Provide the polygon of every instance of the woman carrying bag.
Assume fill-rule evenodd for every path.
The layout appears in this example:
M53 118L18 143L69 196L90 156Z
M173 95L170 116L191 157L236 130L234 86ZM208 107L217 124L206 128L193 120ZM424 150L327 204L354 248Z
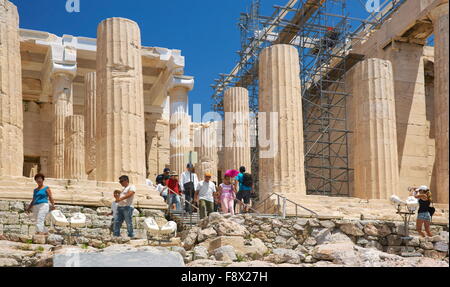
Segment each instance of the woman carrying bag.
M432 205L432 194L427 186L421 186L413 191L413 196L418 199L419 203L419 207L416 224L416 229L419 234L423 237L425 237L425 235L422 231L422 225L424 225L427 236L431 237L433 236L430 230L431 221L435 211L435 208L429 205Z
M32 212L34 221L36 225L36 234L41 235L47 235L48 231L45 225L45 220L50 210L54 210L55 204L53 198L52 193L49 187L44 185L45 176L42 173L36 174L34 178L38 186L33 190L33 199L26 210L27 213ZM51 205L48 205L50 201Z

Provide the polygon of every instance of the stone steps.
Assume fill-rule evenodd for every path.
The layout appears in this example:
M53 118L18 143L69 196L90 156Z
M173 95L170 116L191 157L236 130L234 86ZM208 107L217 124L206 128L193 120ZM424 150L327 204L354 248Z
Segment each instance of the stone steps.
M401 221L402 217L396 213L395 207L387 200L363 200L356 198L350 198L318 196L300 196L293 194L286 194L288 199L318 213L320 218L331 217L349 219L358 219L362 218L374 220L386 220ZM436 212L433 218L433 222L440 224L448 224L449 210L448 205L442 204L435 204ZM277 210L277 197L273 195L273 200L266 205L271 208L265 211L261 206L258 211L261 212L282 212L282 201L280 201L280 206ZM287 216L296 216L295 204L287 201L286 212ZM309 212L299 207L297 209L297 215L308 217L313 215Z
M51 188L55 201L60 204L91 206L110 206L113 199L113 190L122 188L118 183L110 182L101 182L84 180L80 181L76 180L52 179L50 178L45 180L45 184ZM36 185L33 179L24 177L0 177L0 200L15 200L30 201L32 197L33 191ZM162 198L154 188L143 184L136 184L137 192L135 199L135 207L165 210L167 206Z

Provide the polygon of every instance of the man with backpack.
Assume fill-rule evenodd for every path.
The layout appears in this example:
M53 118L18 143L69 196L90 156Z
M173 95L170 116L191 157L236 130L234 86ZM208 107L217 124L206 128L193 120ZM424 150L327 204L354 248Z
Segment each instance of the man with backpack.
M241 207L242 209L242 201L244 204L243 213L247 213L250 205L250 201L252 196L253 190L253 179L251 174L247 173L246 172L246 168L242 165L239 170L241 172L237 175L236 179L239 183L239 190L236 197L240 202Z
M165 185L167 180L170 178L170 174L171 170L169 168L165 168L163 171L163 174L158 175L156 178L156 185L160 184Z
M182 173L180 183L181 190L182 192L185 196L185 208L186 212L192 214L193 210L192 211L192 206L194 203L194 199L195 189L198 185L198 178L194 170L194 167L192 163L188 163L186 169L186 171Z

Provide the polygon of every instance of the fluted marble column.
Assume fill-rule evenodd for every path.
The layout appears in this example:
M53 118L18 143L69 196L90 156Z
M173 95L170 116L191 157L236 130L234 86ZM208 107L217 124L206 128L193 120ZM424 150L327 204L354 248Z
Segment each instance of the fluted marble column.
M74 115L66 117L65 122L65 134L64 165L65 179L86 179L87 177L85 170L85 148L84 143L85 139L84 128L84 117L80 115Z
M434 110L435 122L436 158L436 190L434 201L441 203L449 203L449 63L449 6L448 2L440 5L431 12L431 17L434 25L435 61L435 75Z
M188 114L188 92L193 89L194 81L192 77L175 77L169 89L170 109L170 166L172 170L180 173L185 170L187 163L185 160L185 154L189 151L191 146L190 137L190 126L191 120Z
M249 99L247 89L240 87L233 87L226 90L224 94L224 106L225 118L224 133L225 137L224 150L224 158L225 170L234 169L238 169L242 166L246 166L246 172L251 173L251 151L250 138Z
M397 143L397 136L395 102L393 70L391 62L386 60L371 58L357 64L351 73L353 80L353 90L355 126L353 141L354 159L354 196L366 199L388 199L391 195L399 193L399 177Z
M73 76L65 73L57 73L52 76L53 98L52 96L53 106L52 137L52 145L50 153L51 154L50 167L51 177L56 178L64 178L65 174L64 167L65 167L64 158L65 154L64 150L65 146L65 121L66 117L73 115L73 93L72 84Z
M299 57L298 53L294 46L281 44L269 47L261 51L259 65L259 112L266 115L267 120L264 126L259 126L259 133L264 129L269 133L272 129L275 135L270 145L276 146L272 155L261 156L261 152L266 149L260 147L259 172L259 182L260 192L263 197L271 192L292 193L302 195L306 194L304 166L304 149L302 107L301 96ZM270 113L275 113L274 116L278 121L271 120Z
M84 114L85 116L84 121L85 143L85 159L86 171L89 180L96 180L96 73L92 72L86 74L85 79L85 107Z
M171 116L170 125L170 143L171 147L170 154L170 164L171 170L180 173L184 171L188 162L185 160L186 156L185 155L189 152L191 144L190 143L190 126L191 120L189 115L181 112L177 112Z
M205 173L208 172L212 174L212 180L217 181L218 165L218 159L217 136L217 122L211 122L202 124L197 134L200 139L200 145L196 149L198 154L198 158L199 162L196 167L196 173L198 174L199 178L203 179Z
M131 20L120 18L109 18L99 24L97 32L97 82L96 123L97 127L96 140L96 162L97 166L96 175L99 181L116 181L120 175L128 175L133 183L144 184L146 175L145 156L144 105L141 48L141 39L139 26Z
M199 149L199 159L203 161L209 161L211 160L216 161L217 157L217 125L214 121L209 123L204 123L201 128L201 145Z
M23 119L22 96L22 80L19 33L19 18L16 6L6 0L0 0L0 176L4 175L9 176L23 176Z

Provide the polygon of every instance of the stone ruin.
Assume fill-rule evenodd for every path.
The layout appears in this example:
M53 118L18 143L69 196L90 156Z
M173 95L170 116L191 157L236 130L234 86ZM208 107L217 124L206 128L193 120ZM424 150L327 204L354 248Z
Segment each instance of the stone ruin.
M166 167L182 173L186 164L186 152L197 151L199 161L196 166L201 176L206 171L211 172L217 181L227 169L244 165L251 168L249 102L247 89L237 87L229 88L224 95L224 122L193 123L188 113L188 93L194 88L194 77L184 75L185 60L180 50L142 46L139 25L131 20L120 18L109 18L98 24L97 39L67 35L57 36L46 32L20 29L17 8L7 0L0 0L0 200L30 200L34 183L31 177L39 171L46 174L57 203L90 206L109 206L118 176L127 173L138 188L137 208L165 209L166 205L154 189L145 184L146 178L153 179ZM394 193L405 198L407 186L425 184L431 186L442 222L448 224L448 148L448 50L448 0L411 1L404 3L393 16L370 35L354 45L352 51L365 57L346 74L351 93L348 119L352 132L349 157L353 173L350 184L350 198L334 199L306 194L304 164L302 104L300 100L299 57L294 46L279 44L267 48L260 54L259 77L259 111L278 113L276 146L278 151L275 156L259 158L259 191L261 199L275 191L290 200L310 207L325 216L359 217L363 213L375 218L398 219L386 200ZM435 38L435 47L426 46L426 40L433 33ZM223 124L234 126L233 133L223 133ZM224 147L217 145L222 135L225 143Z

